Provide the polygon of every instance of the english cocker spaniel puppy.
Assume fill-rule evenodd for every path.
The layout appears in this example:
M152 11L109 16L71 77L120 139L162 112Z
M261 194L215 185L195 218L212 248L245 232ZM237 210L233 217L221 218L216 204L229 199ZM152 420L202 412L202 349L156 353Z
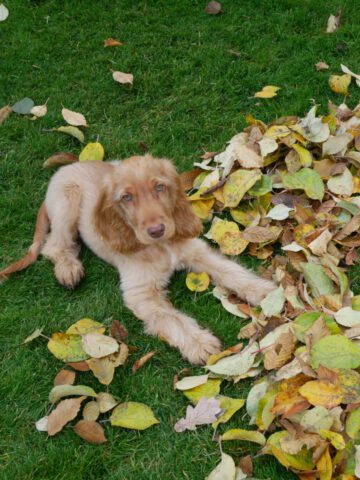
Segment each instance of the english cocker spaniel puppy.
M78 234L91 250L104 260L118 269L121 279L121 288L126 306L145 323L146 332L163 338L171 345L179 349L184 358L195 364L204 363L210 355L220 351L220 341L209 331L200 327L194 319L175 309L166 298L166 288L173 271L183 269L199 272L206 271L214 284L230 289L243 299L254 305L258 304L265 295L276 287L272 282L259 277L210 248L203 240L197 238L202 229L202 224L193 212L187 200L177 171L169 160L147 156L133 156L125 161L111 163L95 162L76 163L62 167L51 179L44 203L39 210L33 242L26 256L0 273L0 278L22 269L34 262L41 252L54 263L55 276L62 285L73 289L84 275L83 265L78 257L79 251Z

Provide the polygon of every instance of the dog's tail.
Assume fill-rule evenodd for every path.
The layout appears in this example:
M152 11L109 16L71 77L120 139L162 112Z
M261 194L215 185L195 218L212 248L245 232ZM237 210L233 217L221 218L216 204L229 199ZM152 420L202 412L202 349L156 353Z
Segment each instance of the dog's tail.
M36 261L41 251L44 241L49 230L49 220L46 208L45 201L41 206L38 213L36 223L34 235L32 244L29 249L27 254L21 259L10 265L6 268L0 272L0 281L5 279L11 274L15 272L23 270Z

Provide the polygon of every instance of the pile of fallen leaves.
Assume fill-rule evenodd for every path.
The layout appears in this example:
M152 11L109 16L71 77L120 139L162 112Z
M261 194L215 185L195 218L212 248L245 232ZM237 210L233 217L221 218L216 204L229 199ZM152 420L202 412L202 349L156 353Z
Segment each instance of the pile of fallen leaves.
M250 422L257 430L232 429L222 434L221 440L253 441L263 446L262 453L274 455L281 464L297 473L301 479L360 479L360 316L360 296L353 296L344 270L358 259L356 249L360 244L360 106L352 110L345 103L338 106L330 103L328 116L317 116L315 105L304 118L283 117L268 125L250 116L246 117L249 127L232 138L223 153L205 153L202 163L195 163L196 169L183 175L193 210L203 221L211 221L211 226L205 236L219 246L226 255L238 255L244 252L268 262L267 268L263 267L262 276L276 280L280 286L265 298L258 307L248 307L231 292L216 287L212 292L232 314L252 320L240 329L239 339L249 339L247 346L240 344L210 358L206 368L210 375L181 380L176 386L195 404L203 397L209 401L219 400L211 406L216 417L215 407L223 407L219 394L221 381L237 382L248 377L257 377L245 403ZM246 478L248 474L223 453L221 465L207 478ZM208 279L205 271L201 276L192 273L186 281L190 289L201 291L207 288ZM184 429L183 421L177 428ZM216 427L222 417L217 417Z
M54 333L48 340L48 348L55 357L68 365L72 369L60 369L54 380L54 386L48 395L51 406L48 414L36 422L37 430L47 432L48 436L53 436L60 432L66 425L77 417L81 409L81 418L73 427L74 431L83 439L94 444L100 444L107 441L102 424L109 421L111 425L130 429L143 430L159 422L149 407L141 403L135 402L122 402L117 400L108 391L96 393L91 387L82 384L74 385L77 372L85 372L91 370L100 383L107 386L112 382L116 368L125 364L131 349L125 342L127 332L124 326L118 321L114 320L111 325L109 335L104 334L106 327L100 323L85 317L69 327L65 333ZM152 357L155 352L149 352L134 363L132 370L133 374ZM39 337L48 338L38 329L23 341L24 345ZM98 420L101 415L112 411L109 420Z

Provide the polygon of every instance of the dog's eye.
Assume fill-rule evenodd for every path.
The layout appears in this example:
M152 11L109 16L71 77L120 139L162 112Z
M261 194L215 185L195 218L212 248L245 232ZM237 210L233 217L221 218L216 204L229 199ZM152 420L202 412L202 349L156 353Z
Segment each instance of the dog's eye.
M126 195L125 193L122 197L122 201L123 200L126 202L131 202L133 199L133 195L128 193Z
M159 193L159 192L163 192L165 189L165 185L161 184L157 184L156 186L155 184L155 191Z

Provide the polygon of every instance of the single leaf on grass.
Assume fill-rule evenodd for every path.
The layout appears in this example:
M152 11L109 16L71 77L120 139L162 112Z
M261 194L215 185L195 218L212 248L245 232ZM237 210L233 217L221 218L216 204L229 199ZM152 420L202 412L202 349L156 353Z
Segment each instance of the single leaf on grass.
M312 199L317 200L322 200L324 195L324 185L322 180L320 176L316 171L309 168L304 168L296 172L283 175L282 180L284 187L291 190L295 189L299 189L304 190L307 196Z
M87 122L83 114L69 110L70 109L63 108L61 112L64 119L69 125L76 127L82 126L87 127Z
M122 403L115 408L110 418L111 425L131 429L139 430L143 430L148 428L155 424L160 423L155 417L151 409L147 406L141 403L133 402L125 402L127 403Z
M43 168L50 168L52 167L65 165L77 162L79 160L77 156L71 153L65 152L57 152L46 160L43 164Z
M326 273L323 267L314 263L304 263L300 263L300 265L306 282L309 286L314 297L317 297L325 295L332 295L335 293L335 289L333 283Z
M60 126L62 127L54 128L51 130L56 131L67 134L75 138L81 142L82 143L84 142L85 138L83 133L79 128L72 126Z
M306 398L311 405L318 406L322 406L329 409L338 405L342 402L344 394L344 390L338 385L333 384L324 380L314 380L306 383L299 388L299 392L302 396Z
M241 429L231 429L221 435L221 441L232 440L241 440L253 442L258 444L264 446L266 442L265 436L260 432L256 431L252 431Z
M3 107L0 110L0 124L4 122L10 115L12 112L12 108L8 105Z
M100 407L98 402L94 400L91 401L86 403L82 412L84 421L85 420L92 421L96 421L98 418L100 414Z
M96 399L98 404L99 404L100 413L105 413L113 409L119 402L116 401L112 395L106 392L102 392L97 395Z
M81 152L79 156L79 160L80 162L89 161L102 161L104 157L105 152L103 146L98 142L94 142L92 143L88 143Z
M33 106L30 111L31 114L33 115L32 120L43 117L47 114L47 104L45 104L43 105Z
M96 397L96 392L91 388L87 386L83 385L60 385L53 387L49 394L49 401L52 403L56 403L60 399L65 396L85 396Z
M22 344L26 344L32 341L42 335L43 328L39 328L41 329L37 329L30 335L23 340Z
M206 272L197 273L193 272L189 272L186 277L186 284L187 288L191 291L201 292L205 291L208 287L210 282L210 278Z
M329 84L332 91L343 95L348 95L348 88L351 82L351 75L347 74L345 74L340 76L338 75L331 75L329 79Z
M215 397L220 393L220 386L223 379L214 379L210 378L207 382L203 384L188 390L184 390L183 393L195 406L202 397L208 398Z
M359 438L360 426L360 407L358 407L349 414L346 420L345 429L346 433L351 439L355 440Z
M332 177L328 180L327 185L331 192L337 195L342 195L348 197L353 194L354 186L354 179L350 171L346 167L344 172L338 175Z
M80 420L74 427L74 431L83 439L88 442L94 444L101 444L107 442L104 432L103 428L100 424L95 421L87 420Z
M108 47L121 46L123 45L123 43L119 41L112 38L107 38L109 39L104 40L104 47Z
M132 368L132 372L133 374L137 372L138 368L139 369L153 357L156 353L156 351L151 351L153 352L148 352L148 353L144 355L133 364Z
M126 327L118 320L113 320L110 327L110 331L109 334L119 342L122 342L127 338L128 334Z
M96 378L104 385L108 385L112 382L114 375L115 369L114 365L108 357L101 358L91 358L87 360L88 365Z
M115 81L121 84L131 84L132 86L134 78L132 74L120 72L121 71L114 71L112 76Z
M210 1L212 2L209 2L205 9L205 12L211 15L216 15L220 13L221 11L221 5L219 2L215 1Z
M97 333L101 334L105 332L106 328L104 325L99 322L93 320L89 318L84 318L79 320L73 324L67 329L66 333L69 334L84 335L90 333Z
M182 379L175 383L175 388L182 391L192 389L201 385L205 384L208 380L208 374L204 374L206 375L191 376L182 378Z
M85 352L82 346L82 337L78 335L63 333L54 333L48 343L47 346L51 353L57 358L65 362L77 362L88 359L89 355Z
M0 4L0 22L6 20L9 14L9 10L5 6L4 4Z
M21 100L15 103L12 107L12 111L19 114L23 115L30 114L34 104L33 100L27 97L26 97Z
M44 416L35 423L35 426L37 430L43 432L47 432L48 428L48 416Z
M340 23L342 14L342 10L340 6L337 11L336 15L331 14L328 19L326 31L326 33L333 33L340 27Z
M236 207L239 203L247 191L261 178L261 174L259 170L249 170L239 169L230 175L224 187L223 191L225 203L225 207Z
M54 380L54 386L65 385L73 385L76 376L75 372L65 369L63 369L59 371Z
M322 365L328 368L352 368L357 369L360 365L360 347L342 335L331 335L322 338L314 344L311 350L311 364L312 368L317 368Z
M81 397L68 399L61 401L57 407L51 413L48 417L48 427L47 431L49 436L53 436L62 430L65 425L76 417L80 409L82 401L87 397L82 396Z
M265 316L269 317L280 314L283 308L285 301L285 297L284 290L282 285L275 290L271 292L261 301L260 305Z
M89 333L82 336L82 345L84 350L90 357L97 358L101 358L116 352L119 350L119 345L117 341L113 338L108 336L97 333Z
M360 311L353 310L352 308L347 306L342 308L336 312L334 316L337 323L343 326L348 327L353 327L357 325L360 325Z
M228 397L221 395L217 396L217 398L220 402L221 409L225 410L223 414L220 415L217 419L212 425L213 428L217 428L220 423L226 423L239 409L243 407L245 403L245 399L239 399Z
M187 408L185 417L177 421L174 427L175 431L179 433L188 430L196 430L196 426L215 422L222 410L220 406L219 400L214 398L207 399L206 397L202 397L194 408L190 404Z
M232 457L222 452L221 457L221 461L205 480L236 480L236 470L235 463Z
M282 88L275 86L270 85L268 86L263 87L261 91L255 93L254 96L256 98L264 98L269 99L267 98L272 98L277 95L277 92Z
M228 357L220 359L216 364L211 365L207 365L205 368L216 374L220 375L229 376L236 376L244 374L252 367L255 361L256 355L259 349L259 346L257 342L255 342L248 346L242 351L238 353Z
M329 69L329 65L326 63L322 61L319 62L315 64L316 70L321 71L319 70L324 70Z

